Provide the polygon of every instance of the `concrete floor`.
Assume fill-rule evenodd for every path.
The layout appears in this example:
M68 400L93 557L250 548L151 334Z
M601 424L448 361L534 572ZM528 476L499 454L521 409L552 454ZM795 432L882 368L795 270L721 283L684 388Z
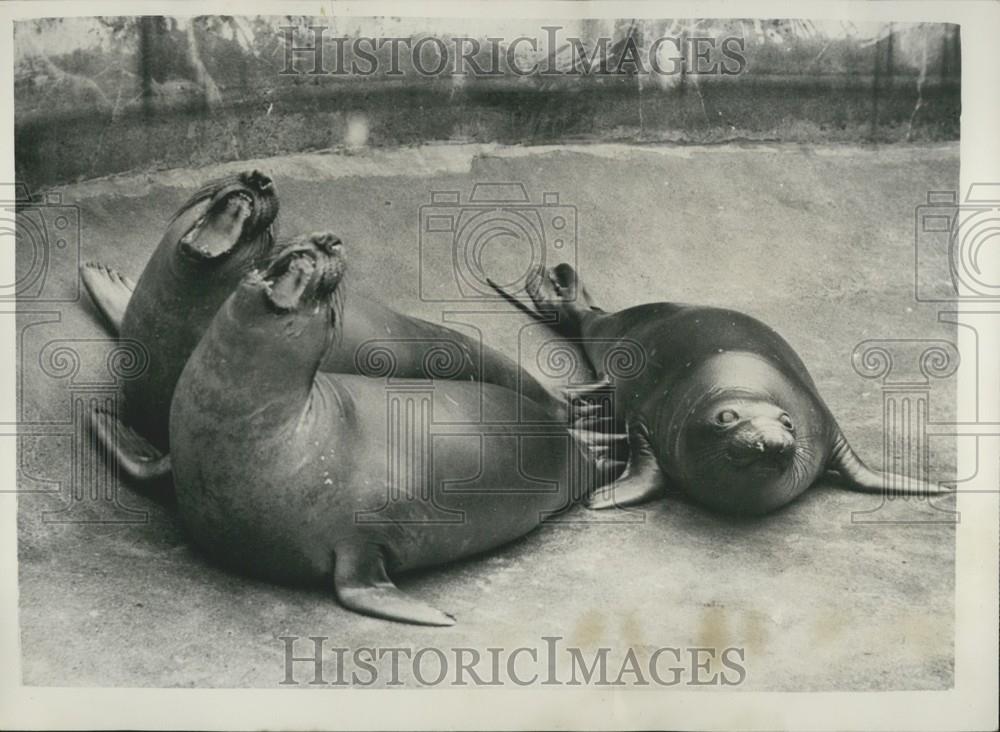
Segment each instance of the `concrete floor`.
M228 574L194 552L185 541L169 501L126 485L121 503L149 514L145 523L101 523L124 515L105 504L86 503L83 523L54 523L50 513L66 506L74 468L94 460L91 446L73 451L70 378L38 364L47 343L66 338L88 355L104 334L86 297L77 302L25 304L21 313L22 421L64 425L21 439L19 533L22 668L25 683L41 685L274 687L284 676L283 636L327 636L341 647L539 647L545 635L588 650L608 645L619 658L630 645L640 656L662 646L746 647L747 690L941 689L952 686L954 531L931 507L898 501L877 515L905 523L853 524L852 512L876 508L880 498L841 491L826 482L775 515L747 522L716 516L675 496L646 506L643 523L600 522L584 510L489 555L400 579L402 588L458 616L458 625L445 629L420 628L365 618L341 609L329 592L274 586ZM860 378L850 366L853 347L867 338L951 338L952 329L912 296L912 210L933 190L956 188L958 180L958 146L882 148L724 147L697 150L609 146L539 149L449 146L343 156L311 155L261 161L278 181L284 235L330 227L349 246L351 287L376 293L389 305L438 321L449 307L419 300L418 210L436 189L468 192L475 181L523 181L534 201L550 190L578 209L578 266L595 299L608 309L662 299L722 305L747 311L777 328L801 354L857 451L877 466L882 452L880 384ZM83 258L113 263L136 278L172 212L200 182L236 165L83 183L63 190L63 201L81 206ZM481 321L487 341L515 353L522 317L508 316ZM931 418L948 419L954 383L944 379L932 391ZM934 444L930 474L947 479L955 469L950 446ZM71 268L63 268L45 285L72 296ZM428 271L424 277L439 283L449 273ZM538 341L526 330L526 353Z

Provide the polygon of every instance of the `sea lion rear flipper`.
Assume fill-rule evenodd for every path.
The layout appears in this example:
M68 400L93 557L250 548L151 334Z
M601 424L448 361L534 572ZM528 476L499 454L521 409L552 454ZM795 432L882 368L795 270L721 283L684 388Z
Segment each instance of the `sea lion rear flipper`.
M640 424L630 424L628 429L629 449L629 460L625 473L618 480L596 489L586 500L586 507L595 510L636 505L647 502L661 495L667 487L667 480L657 461L648 437L648 431Z
M837 434L828 468L840 475L849 490L878 493L889 492L899 495L916 495L923 496L953 492L953 488L938 484L933 484L903 475L878 471L869 468L852 449L842 434Z
M489 285L507 301L537 321L548 324L553 330L565 336L579 336L579 319L582 313L588 310L596 310L589 296L578 284L576 273L569 264L561 264L551 270L541 266L527 277L524 288L535 309L530 308L490 279L486 280Z
M127 306L136 285L131 279L111 268L95 262L88 262L80 267L81 279L90 297L107 321L115 335L119 334Z
M113 457L124 472L132 479L138 481L148 481L167 476L171 471L170 456L162 453L118 417L99 406L91 412L90 423L92 431L97 440Z
M546 273L551 284L559 298L566 302L575 302L579 300L586 309L600 310L594 303L589 293L580 280L578 275L574 268L568 263L560 263Z
M512 305L533 319L540 322L548 322L550 321L538 312L531 309L511 294L497 284L490 278L486 278L487 283L500 295Z
M408 596L396 587L386 572L384 557L380 546L367 542L346 542L338 545L335 551L334 585L338 600L347 608L362 614L397 621L422 625L439 626L449 626L455 623L454 617Z

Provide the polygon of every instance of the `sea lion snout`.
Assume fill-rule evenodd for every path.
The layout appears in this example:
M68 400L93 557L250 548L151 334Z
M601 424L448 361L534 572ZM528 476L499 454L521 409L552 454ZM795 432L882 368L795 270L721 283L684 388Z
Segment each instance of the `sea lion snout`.
M738 461L747 463L756 461L765 457L782 457L791 455L795 446L795 437L787 415L782 415L785 419L763 416L757 416L744 420L733 432L730 445L730 454Z
M245 181L249 186L254 188L258 191L263 192L270 191L273 187L273 181L271 177L257 169L255 169L246 175Z
M340 238L331 232L318 232L310 235L310 241L319 248L328 254L334 254L336 249L342 246L342 242Z
M317 302L330 297L337 287L346 269L342 241L332 232L318 232L294 238L278 253L261 277L267 284L269 301L280 311L294 310L303 302Z
M234 250L240 243L256 238L271 227L277 214L278 206L274 184L270 177L255 170L205 188L198 199L186 207L193 218L179 241L181 251L189 257L198 260L218 259Z
M279 202L276 185L271 177L262 171L255 169L248 174L241 175L241 182L252 195L254 206L252 224L255 229L265 229L272 226L277 216L279 208Z

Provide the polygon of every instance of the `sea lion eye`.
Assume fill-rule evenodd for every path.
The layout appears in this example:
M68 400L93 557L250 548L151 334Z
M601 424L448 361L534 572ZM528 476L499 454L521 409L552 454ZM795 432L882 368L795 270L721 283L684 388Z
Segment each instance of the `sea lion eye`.
M720 424L729 424L739 419L738 415L733 409L724 409L717 415L717 419Z
M779 418L779 420L783 426L789 430L792 430L794 426L792 421L790 417L787 413L783 413Z

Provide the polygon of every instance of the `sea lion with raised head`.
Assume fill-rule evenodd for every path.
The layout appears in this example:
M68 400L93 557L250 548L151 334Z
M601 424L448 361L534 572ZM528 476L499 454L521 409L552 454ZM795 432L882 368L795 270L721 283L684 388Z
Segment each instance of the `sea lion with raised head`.
M144 372L124 383L125 410L117 425L110 427L102 418L92 421L100 439L115 446L116 457L126 473L140 480L169 474L169 457L162 454L168 447L168 414L174 387L183 367L214 314L242 276L254 268L273 246L278 200L272 179L257 170L211 181L190 197L174 216L136 284L114 270L90 262L80 269L83 282L114 332L121 338L135 340L147 350L148 366ZM115 429L114 440L106 431Z
M490 549L530 532L548 515L572 503L567 466L576 448L564 429L533 430L515 423L494 421L516 395L503 387L446 380L416 383L434 393L423 414L427 431L406 432L414 413L407 409L394 421L385 380L320 370L329 348L339 348L336 332L350 316L335 300L345 269L342 245L331 233L297 238L279 252L265 271L248 275L220 309L186 365L177 385L170 416L173 469L181 518L194 542L216 559L254 574L279 581L329 582L343 605L360 613L417 624L451 625L454 618L400 592L388 577L396 572L448 562ZM524 399L526 418L544 421L546 409ZM403 467L387 471L391 456Z
M141 343L148 351L149 368L137 378L125 383L125 417L109 424L104 413L95 414L92 423L99 438L112 449L124 472L139 481L169 474L168 417L170 402L179 373L222 302L232 293L244 275L272 253L279 201L273 181L259 170L208 183L175 214L137 284L111 268L89 262L80 270L86 288L116 334ZM562 420L566 406L518 364L475 338L448 327L403 314L358 293L350 293L342 306L351 314L340 330L338 348L329 350L321 366L322 371L411 378L444 378L501 385L547 408L549 419Z
M587 506L597 509L640 504L660 495L671 484L705 505L726 512L758 515L774 510L798 497L827 471L836 471L848 488L866 492L893 491L923 495L945 491L939 487L867 467L851 448L798 355L782 337L760 321L736 311L663 302L641 305L610 314L595 306L570 265L561 263L553 270L540 270L530 281L527 289L534 311L494 284L502 296L533 317L551 324L560 334L580 341L590 364L602 364L608 350L626 344L641 351L645 366L626 378L604 378L594 389L612 391L615 415L610 422L626 430L628 441L627 467L620 478L592 493ZM593 417L583 417L577 425L584 430L604 429Z

